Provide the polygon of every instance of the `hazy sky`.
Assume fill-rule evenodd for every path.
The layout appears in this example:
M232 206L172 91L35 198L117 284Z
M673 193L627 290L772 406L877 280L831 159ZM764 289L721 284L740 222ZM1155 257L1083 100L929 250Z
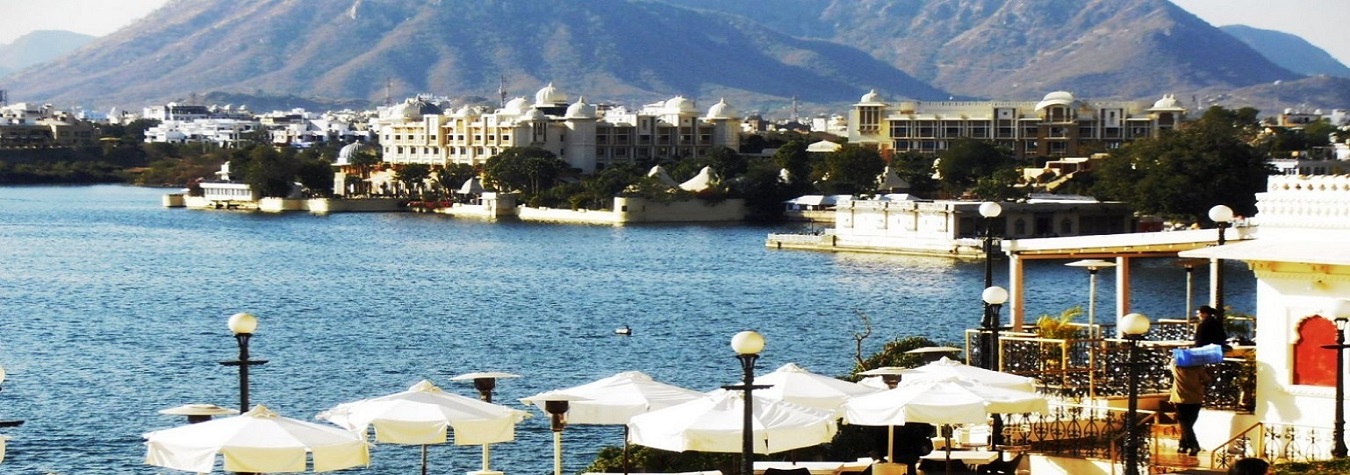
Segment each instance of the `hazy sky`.
M1344 64L1350 65L1350 16L1350 0L1171 0L1176 4L1216 26L1239 24L1296 34L1329 53ZM109 34L163 5L168 0L0 0L0 18L5 19L0 31L0 44L6 44L31 31L44 29L67 30L98 36Z

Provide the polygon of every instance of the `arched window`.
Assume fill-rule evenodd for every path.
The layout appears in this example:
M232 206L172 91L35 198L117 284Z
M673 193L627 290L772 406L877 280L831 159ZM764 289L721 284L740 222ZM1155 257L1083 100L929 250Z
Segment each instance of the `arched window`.
M1336 366L1336 355L1334 350L1324 349L1322 345L1334 344L1336 329L1332 321L1319 315L1314 315L1300 322L1297 329L1298 341L1294 344L1293 359L1292 384L1305 385L1334 387Z

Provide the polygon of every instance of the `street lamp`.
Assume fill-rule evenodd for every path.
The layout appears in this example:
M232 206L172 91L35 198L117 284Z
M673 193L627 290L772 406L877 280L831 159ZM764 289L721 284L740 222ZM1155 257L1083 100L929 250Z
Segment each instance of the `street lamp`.
M1087 260L1080 260L1066 264L1067 266L1078 267L1084 267L1088 269L1090 276L1089 299L1089 305L1088 314L1090 337L1096 339L1099 335L1095 323L1095 311L1096 275L1101 268L1115 267L1117 265L1113 262L1099 259L1091 259Z
M1234 218L1232 209L1224 205L1217 205L1208 210L1208 217L1216 224L1218 233L1217 240L1217 245L1221 246L1225 244L1225 231L1230 225ZM1216 258L1213 262L1213 272L1214 306L1221 320L1225 319L1223 266Z
M1125 475L1139 475L1138 465L1139 447L1140 439L1137 426L1138 396L1138 372L1137 349L1138 343L1149 328L1150 322L1146 316L1138 313L1132 313L1121 317L1118 322L1118 326L1123 336L1128 342L1128 404L1126 425L1125 464Z
M753 389L770 387L766 385L754 385L754 365L765 345L765 341L762 335L753 331L743 331L733 336L731 340L731 347L735 352L742 365L743 375L742 385L724 386L724 390L744 390L744 405L742 444L742 475L753 475L753 459L754 453L753 430L753 404L752 393Z
M492 392L495 388L497 379L510 378L517 378L521 376L515 374L502 372L472 372L449 378L453 381L472 381L480 396L480 400L488 403L492 403ZM490 444L484 443L482 447L482 457L481 470L476 472L468 472L473 475L498 475L502 473L490 470Z
M227 366L239 366L240 413L246 413L249 409L249 385L248 380L249 366L265 364L267 360L250 360L249 355L249 342L252 335L257 326L257 319L254 315L247 313L238 313L231 316L228 321L228 327L233 332L239 348L238 360L232 361L224 361L219 364Z
M982 293L982 300L984 301L986 310L985 319L983 323L989 345L983 348L985 369L996 371L1000 370L1000 352L999 335L1001 324L1000 312L1001 306L1008 300L1008 291L1000 286L988 286ZM1000 414L994 413L992 417L990 444L996 446L1003 444L1003 421Z
M984 249L985 255L985 279L984 286L987 288L993 285L993 256L994 252L993 245L993 220L1001 215L1002 210L1000 205L996 202L988 201L980 204L978 210L979 214L984 218L985 224Z
M1335 344L1329 345L1322 345L1322 349L1336 349L1335 409L1333 430L1334 446L1331 453L1334 458L1343 458L1347 457L1348 452L1345 440L1344 387L1345 362L1344 350L1350 346L1345 344L1345 331L1350 320L1350 300L1339 299L1332 311L1336 332Z

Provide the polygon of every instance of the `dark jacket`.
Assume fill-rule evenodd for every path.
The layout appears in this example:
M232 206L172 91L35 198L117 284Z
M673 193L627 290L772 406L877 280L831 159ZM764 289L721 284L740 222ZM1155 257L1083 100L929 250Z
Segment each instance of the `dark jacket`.
M1220 318L1213 316L1205 316L1200 321L1196 328L1193 339L1195 346L1203 346L1211 344L1226 346L1227 336Z

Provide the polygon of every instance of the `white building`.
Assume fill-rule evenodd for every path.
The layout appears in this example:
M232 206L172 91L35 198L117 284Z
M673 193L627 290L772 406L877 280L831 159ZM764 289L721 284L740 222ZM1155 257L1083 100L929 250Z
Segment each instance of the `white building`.
M1321 346L1336 343L1336 319L1350 316L1350 258L1350 197L1350 176L1270 176L1266 192L1258 194L1258 239L1184 252L1180 256L1240 260L1253 269L1257 278L1256 342L1256 406L1254 418L1269 433L1289 435L1286 445L1275 446L1259 438L1249 450L1269 459L1327 458L1333 441L1329 438L1336 401L1334 387L1338 371L1335 352ZM1201 440L1202 445L1222 443L1237 430L1252 427L1251 421L1218 421L1225 430L1212 440ZM1202 412L1201 423L1221 415Z
M418 163L441 166L453 164L480 164L510 147L533 147L545 149L584 173L593 173L611 164L641 162L664 158L701 156L715 147L738 148L741 125L738 112L723 100L710 107L705 115L700 115L693 101L679 96L631 111L623 107L603 107L588 103L582 98L573 99L550 84L536 92L533 102L517 97L491 113L479 107L466 106L449 113L422 99L411 99L388 110L377 123L384 161L393 164Z

